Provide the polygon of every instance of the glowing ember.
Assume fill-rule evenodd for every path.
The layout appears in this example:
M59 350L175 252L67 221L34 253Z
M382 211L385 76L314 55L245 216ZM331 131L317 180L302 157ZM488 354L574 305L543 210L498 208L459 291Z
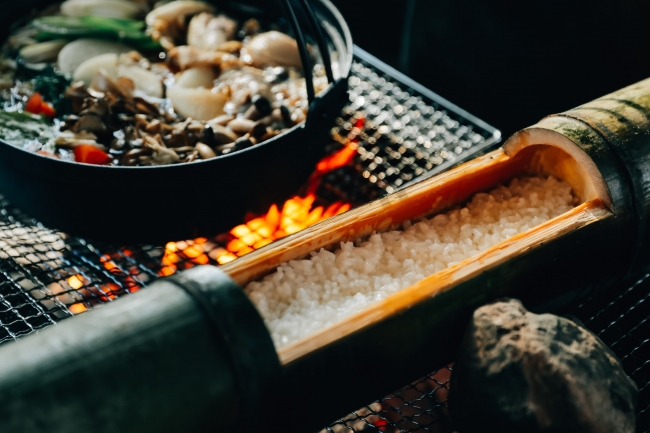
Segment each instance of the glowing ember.
M357 153L357 142L356 135L352 135L342 149L322 159L318 164L307 185L305 197L296 196L286 201L281 208L273 204L266 214L249 219L246 223L235 227L227 234L217 238L222 239L225 235L228 239L219 246L204 238L186 241L168 243L165 248L160 276L169 276L180 270L197 265L210 263L210 259L219 264L224 264L284 237L295 233L331 217L345 212L351 208L351 204L339 202L326 206L314 206L316 199L316 191L325 173L350 163ZM363 125L363 119L359 119L355 125L360 129Z
M74 275L76 276L69 277L67 280L68 285L72 288L76 290L80 289L84 284L81 276Z
M319 206L312 208L316 198L312 192L305 197L294 197L286 201L281 210L274 204L265 215L252 219L246 223L235 227L228 233L230 240L224 247L217 247L203 237L192 241L171 242L166 245L162 261L163 266L159 273L162 277L174 274L179 268L178 264L183 261L183 269L193 265L206 264L212 259L219 264L225 264L237 258L271 243L276 240L297 232L326 219L350 210L350 205L337 202L327 207Z

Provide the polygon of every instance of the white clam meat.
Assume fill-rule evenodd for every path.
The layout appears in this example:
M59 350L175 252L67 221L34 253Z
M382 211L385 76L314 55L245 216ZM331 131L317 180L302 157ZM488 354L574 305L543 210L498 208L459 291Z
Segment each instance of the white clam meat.
M96 16L121 19L131 19L143 14L146 10L144 4L128 0L67 0L60 5L62 15L73 17Z
M213 87L215 76L211 68L191 68L181 74L174 86L170 87L167 91L167 95L170 100L175 111L185 117L190 117L196 120L210 120L220 115L224 114L224 107L227 101L227 96L218 89Z
M67 74L72 74L82 63L91 58L103 54L112 53L117 55L132 51L132 48L123 44L99 39L82 38L71 42L64 46L59 53L58 58L58 66L62 73Z
M198 1L188 0L176 0L158 7L151 11L146 17L146 25L153 26L158 21L163 21L170 22L188 15L193 15L202 12L209 12L213 11L213 7L206 3Z
M149 96L157 98L163 98L163 85L160 77L152 72L135 65L117 65L117 74L118 76L127 78L133 81L135 88Z
M262 68L269 66L284 66L288 67L301 68L302 64L296 40L285 34L277 31L269 31L258 35L252 38L248 43L244 45L242 58L248 63L255 67Z
M117 79L117 69L118 55L113 53L109 53L103 54L91 58L85 61L74 71L73 78L74 82L83 81L85 85L89 85L98 71L102 70L103 74L113 79Z

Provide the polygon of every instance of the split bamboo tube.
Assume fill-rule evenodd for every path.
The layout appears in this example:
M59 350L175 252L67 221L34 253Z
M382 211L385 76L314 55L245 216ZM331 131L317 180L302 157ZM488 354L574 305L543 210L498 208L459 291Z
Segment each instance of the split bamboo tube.
M316 431L341 416L453 360L465 326L474 308L502 296L520 297L526 305L546 309L566 303L589 291L601 289L624 277L644 270L650 262L650 166L650 79L569 111L548 117L511 137L503 147L436 177L429 178L388 197L326 221L248 255L217 270L206 266L160 281L144 290L17 342L0 347L0 430L27 432L136 432L177 433L211 431ZM580 202L572 210L427 278L310 337L276 351L258 313L239 287L268 273L285 261L303 257L317 248L335 248L338 243L399 226L403 221L434 214L464 202L472 195L523 174L550 174L569 183Z

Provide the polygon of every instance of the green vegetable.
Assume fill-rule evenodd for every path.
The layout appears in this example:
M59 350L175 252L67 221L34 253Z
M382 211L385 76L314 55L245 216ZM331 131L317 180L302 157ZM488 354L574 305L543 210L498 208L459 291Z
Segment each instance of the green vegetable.
M43 144L54 140L55 136L54 128L51 122L45 117L23 112L14 112L0 111L0 139L18 147L21 147L31 142L37 141Z
M55 72L52 70L48 70L48 71L32 79L31 82L33 83L34 91L40 93L45 101L52 104L54 107L58 116L70 113L72 108L71 105L70 100L64 97L64 94L66 90L71 83L71 81L63 75Z
M160 45L144 32L145 23L143 21L92 16L78 17L52 16L35 18L32 23L39 31L35 38L40 41L65 38L74 39L82 37L90 37L108 39L122 42L142 51L160 49Z

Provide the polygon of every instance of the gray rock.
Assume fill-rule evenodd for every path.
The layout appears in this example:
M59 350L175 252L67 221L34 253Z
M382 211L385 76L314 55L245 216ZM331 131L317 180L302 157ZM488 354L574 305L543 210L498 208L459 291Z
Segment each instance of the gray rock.
M635 429L635 412L638 390L633 381L627 377L618 359L600 339L583 327L567 319L549 314L538 315L528 312L518 300L504 300L477 309L466 332L454 366L450 387L449 403L451 416L459 433L497 432L504 433L561 433L633 433Z

